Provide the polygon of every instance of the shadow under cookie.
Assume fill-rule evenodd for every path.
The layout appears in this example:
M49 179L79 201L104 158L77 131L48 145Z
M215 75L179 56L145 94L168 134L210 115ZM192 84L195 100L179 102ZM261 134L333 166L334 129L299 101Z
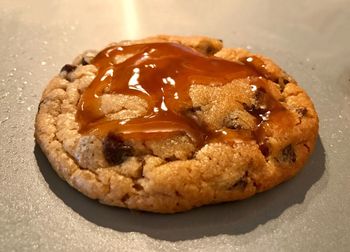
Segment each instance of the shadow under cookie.
M258 226L278 217L288 208L292 206L303 202L308 191L322 176L325 170L325 151L320 138L318 138L314 152L311 156L309 161L301 172L294 178L266 192L258 194L246 200L207 206L197 208L187 212L168 215L149 213L136 211L103 205L94 200L89 199L70 186L64 181L60 179L53 169L37 144L35 145L34 152L39 169L50 188L63 202L87 220L92 222L97 225L109 228L122 232L140 232L154 238L171 241L186 240L221 234L228 234L235 235L250 232Z

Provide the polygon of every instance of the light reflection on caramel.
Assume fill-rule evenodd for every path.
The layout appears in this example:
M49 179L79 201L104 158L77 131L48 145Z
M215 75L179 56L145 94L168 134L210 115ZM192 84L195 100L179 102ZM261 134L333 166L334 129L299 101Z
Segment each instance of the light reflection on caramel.
M176 43L150 43L125 46L116 46L107 48L99 53L92 62L98 69L97 76L81 96L76 117L80 125L80 133L91 133L103 136L112 133L119 135L124 139L144 139L164 138L174 134L187 134L199 147L207 142L218 141L222 142L251 139L261 140L264 131L258 126L255 132L241 132L228 129L214 132L210 132L204 125L200 125L193 116L188 116L188 111L193 106L189 94L189 89L192 84L221 86L235 79L248 79L252 84L252 91L264 89L266 81L263 77L266 73L258 58L250 57L241 62L234 62L211 56L206 56L192 49ZM101 105L101 96L106 93L113 94L121 94L137 96L148 101L148 111L143 117L120 121L107 119L100 109ZM268 94L265 103L266 109L258 113L252 108L250 112L256 116L262 122L273 120L277 123L276 116L287 116L287 110L277 101ZM115 62L115 57L132 55L120 64Z

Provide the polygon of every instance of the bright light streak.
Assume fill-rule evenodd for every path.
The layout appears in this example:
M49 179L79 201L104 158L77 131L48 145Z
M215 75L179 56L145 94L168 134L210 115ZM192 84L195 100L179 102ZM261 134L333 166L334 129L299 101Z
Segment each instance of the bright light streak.
M132 39L137 37L140 33L139 28L139 24L138 15L136 9L136 5L135 0L122 0L121 3L122 12L123 14L124 24L128 24L125 26L126 30L126 37Z

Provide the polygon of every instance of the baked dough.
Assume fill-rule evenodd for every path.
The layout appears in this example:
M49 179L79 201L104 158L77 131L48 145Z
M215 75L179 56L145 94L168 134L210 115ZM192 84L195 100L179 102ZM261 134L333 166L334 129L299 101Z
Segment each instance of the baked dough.
M135 41L125 41L111 44L122 46L145 43L168 42L178 43L195 49L204 55L210 55L231 61L239 61L244 58L255 57L264 63L264 72L268 85L266 92L290 113L290 127L281 128L266 122L264 145L259 144L255 141L240 141L233 143L214 141L199 147L195 145L189 136L185 134L172 135L163 139L128 140L127 144L114 135L101 136L91 133L81 133L76 118L78 106L81 96L95 78L98 70L91 62L98 51L87 51L77 57L72 64L65 65L59 74L52 79L44 90L35 122L35 134L36 140L59 176L85 195L102 203L127 208L162 213L173 213L187 210L204 205L244 199L263 191L267 190L292 177L302 168L313 150L318 132L318 117L312 102L303 89L299 87L295 80L269 59L240 48L224 48L221 40L204 37L186 37L162 35ZM220 86L193 84L189 90L192 106L188 113L196 117L199 122L211 130L229 129L233 132L253 132L259 122L251 111L251 107L258 106L264 94L252 89L248 79L237 79ZM137 96L107 93L102 96L100 110L111 120L122 120L141 117L145 114L149 105L145 100ZM125 61L128 57L120 57L115 59L116 64Z

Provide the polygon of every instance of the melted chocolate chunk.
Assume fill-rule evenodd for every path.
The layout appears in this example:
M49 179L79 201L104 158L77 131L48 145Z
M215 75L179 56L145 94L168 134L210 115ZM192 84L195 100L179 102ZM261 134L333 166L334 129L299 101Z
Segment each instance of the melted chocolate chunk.
M281 161L286 162L293 162L293 164L296 160L296 155L293 147L290 143L289 145L285 147L282 151L282 154Z
M112 134L108 134L106 138L104 139L103 144L103 152L106 160L109 164L113 165L117 165L123 163L128 157L133 155L133 149L131 146L124 144L124 142L117 136Z
M258 119L258 123L259 125L262 121L266 121L268 119L268 115L269 111L265 106L259 106L253 105L253 106L249 108L245 108L247 112L254 116L254 117Z

